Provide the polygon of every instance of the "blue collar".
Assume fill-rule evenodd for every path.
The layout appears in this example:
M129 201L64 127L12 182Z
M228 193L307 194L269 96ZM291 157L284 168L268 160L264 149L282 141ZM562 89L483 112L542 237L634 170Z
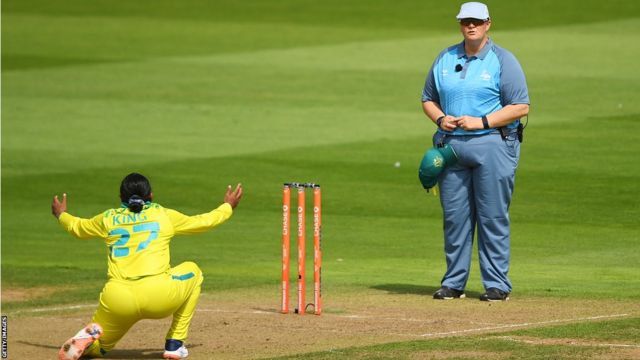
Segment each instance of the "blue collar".
M490 37L483 47L477 55L471 56L481 60L485 60L484 59L492 47L494 45ZM457 47L457 58L459 59L464 57L466 58L467 56L465 52L464 43L464 39Z

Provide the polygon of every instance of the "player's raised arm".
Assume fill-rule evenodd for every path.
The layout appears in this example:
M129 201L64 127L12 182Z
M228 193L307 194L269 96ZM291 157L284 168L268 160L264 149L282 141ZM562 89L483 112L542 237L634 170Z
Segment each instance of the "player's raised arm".
M223 203L215 209L209 212L192 216L185 215L175 210L171 209L166 210L175 230L176 234L184 234L201 233L221 224L231 217L241 198L243 193L242 185L238 183L234 190L229 184L224 196Z
M102 221L103 215L101 214L97 215L90 219L86 219L74 216L67 212L67 195L65 192L63 195L62 201L59 200L57 195L54 196L51 207L53 216L57 218L60 225L68 232L74 236L82 239L86 239L96 237L105 237L107 234L106 230Z

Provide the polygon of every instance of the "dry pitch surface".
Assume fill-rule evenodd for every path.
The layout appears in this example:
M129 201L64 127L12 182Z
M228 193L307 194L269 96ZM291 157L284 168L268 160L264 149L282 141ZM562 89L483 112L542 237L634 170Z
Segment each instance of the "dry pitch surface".
M519 329L640 316L640 304L636 302L598 301L540 298L514 298L504 303L485 303L473 298L450 301L434 301L428 295L394 294L372 290L353 296L325 296L325 311L321 316L278 313L277 288L267 302L264 292L237 291L203 295L194 318L187 344L190 350L190 359L253 359L400 341L501 332ZM79 304L39 309L18 310L3 314L8 316L8 345L9 359L52 359L63 342L89 321L95 304ZM161 359L164 336L171 320L159 320L144 320L135 325L108 357L112 359ZM613 357L621 355L640 358L640 347L608 341L604 344L567 339L554 339L568 345L611 346ZM506 337L514 341L544 344L545 339ZM8 289L5 295L20 294L19 290ZM20 300L4 297L3 302ZM462 354L450 353L455 357Z

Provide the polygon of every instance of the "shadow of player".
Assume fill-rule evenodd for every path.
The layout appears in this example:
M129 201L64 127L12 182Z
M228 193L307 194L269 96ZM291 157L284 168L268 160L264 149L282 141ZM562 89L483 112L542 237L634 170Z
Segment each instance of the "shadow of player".
M162 359L163 350L155 348L151 349L115 349L107 353L105 357L107 359L112 359L116 360L118 359L127 360L138 359L142 360L147 359ZM25 341L18 341L18 343L39 348L50 349L55 353L60 349L59 345L42 344ZM202 346L202 344L186 344L189 349Z

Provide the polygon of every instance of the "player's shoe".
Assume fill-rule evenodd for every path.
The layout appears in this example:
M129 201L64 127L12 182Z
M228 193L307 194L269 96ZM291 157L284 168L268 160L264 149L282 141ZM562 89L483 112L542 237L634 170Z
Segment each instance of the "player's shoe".
M462 291L450 288L444 286L439 289L433 294L433 298L439 300L451 300L457 298L465 298L465 296L464 291Z
M163 358L166 359L178 360L188 358L188 350L184 345L182 341L177 340L173 339L167 339L165 345L165 350L163 354Z
M99 324L91 323L81 330L74 336L65 342L59 351L58 358L60 360L75 360L80 359L86 349L96 340L100 338L103 333L103 330Z
M483 301L491 301L489 302L498 301L508 301L510 293L502 291L502 290L495 288L489 288L486 292L480 295L480 300Z

